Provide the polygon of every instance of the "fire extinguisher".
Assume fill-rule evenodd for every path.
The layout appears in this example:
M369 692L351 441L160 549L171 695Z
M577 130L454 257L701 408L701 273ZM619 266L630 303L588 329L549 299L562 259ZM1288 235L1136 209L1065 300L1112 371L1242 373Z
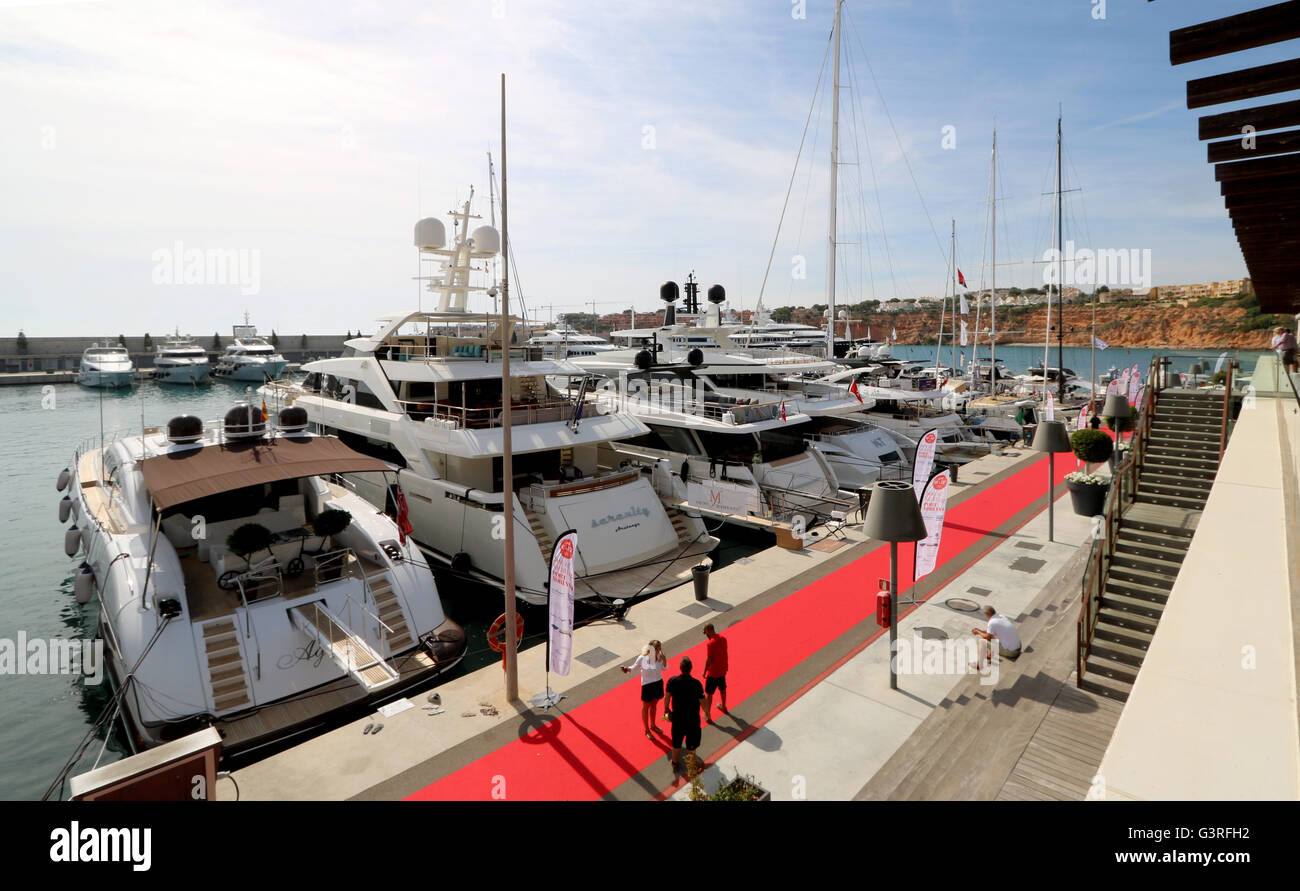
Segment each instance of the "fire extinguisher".
M878 625L883 628L889 628L891 623L890 600L890 592L885 590L877 592L876 617Z

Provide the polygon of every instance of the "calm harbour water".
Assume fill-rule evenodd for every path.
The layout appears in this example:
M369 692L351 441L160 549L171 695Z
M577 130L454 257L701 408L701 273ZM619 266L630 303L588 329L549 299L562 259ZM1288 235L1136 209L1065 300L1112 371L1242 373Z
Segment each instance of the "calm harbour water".
M63 549L64 524L59 524L56 482L60 470L70 464L77 444L99 436L101 411L105 432L137 433L142 425L160 425L178 414L193 413L206 420L221 418L233 403L249 397L243 384L216 381L197 389L143 382L122 391L89 390L74 383L0 387L0 466L6 468L4 494L12 509L0 522L0 553L5 554L6 577L0 588L0 638L16 641L20 632L29 640L80 639L97 634L98 600L78 606L71 590L71 576L82 558L66 558ZM102 713L111 695L108 680L92 686L73 676L0 674L0 800L39 798ZM500 660L486 645L486 629L503 608L500 594L481 586L460 583L438 576L439 594L447 614L465 627L470 645L464 661L443 677L444 681ZM763 536L727 533L713 558L719 567L769 545ZM87 750L74 773L117 760L128 752L117 732L106 743L102 733ZM542 608L523 606L526 648L543 642L546 623Z

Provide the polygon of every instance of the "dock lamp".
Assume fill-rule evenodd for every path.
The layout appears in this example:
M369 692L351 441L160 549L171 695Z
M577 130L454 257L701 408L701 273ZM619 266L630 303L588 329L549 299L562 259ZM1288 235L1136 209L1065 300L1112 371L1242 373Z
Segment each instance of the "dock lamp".
M890 689L897 689L896 654L898 617L897 604L898 576L898 543L907 541L916 542L927 538L927 532L913 485L904 481L890 480L874 482L864 522L864 532L869 538L890 543L890 622Z
M1054 455L1058 453L1071 452L1072 448L1064 421L1049 420L1041 423L1033 439L1032 448L1034 450L1048 453L1048 500L1049 542L1054 541L1054 504L1053 493L1055 477L1054 470Z
M1193 389L1197 388L1199 385L1199 377L1204 374L1207 369L1198 362L1193 364L1189 370L1193 383Z
M1123 420L1132 416L1132 410L1125 394L1108 394L1103 409L1103 416L1115 418L1116 443L1123 441ZM1112 472L1116 464L1114 452L1112 458Z

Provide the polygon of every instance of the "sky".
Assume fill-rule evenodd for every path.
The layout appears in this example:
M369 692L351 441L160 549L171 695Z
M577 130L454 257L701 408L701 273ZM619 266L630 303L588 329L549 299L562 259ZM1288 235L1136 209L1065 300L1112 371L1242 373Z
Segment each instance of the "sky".
M442 216L474 193L473 211L489 221L487 154L500 166L500 77L506 75L509 236L528 315L658 309L659 283L696 273L702 285L723 284L734 308L826 303L830 130L829 40L834 0L567 0L391 0L347 3L108 0L0 0L0 294L8 336L229 332L246 311L264 333L370 331L381 314L417 309L421 298L412 228L421 216ZM954 221L957 261L972 288L989 279L990 142L997 127L997 285L1042 285L1042 254L1052 244L1057 113L1063 114L1065 237L1081 248L1150 251L1152 285L1241 278L1246 272L1195 126L1184 101L1186 80L1286 57L1277 47L1170 67L1168 31L1259 6L1258 0L849 0L842 30L837 301L942 294Z

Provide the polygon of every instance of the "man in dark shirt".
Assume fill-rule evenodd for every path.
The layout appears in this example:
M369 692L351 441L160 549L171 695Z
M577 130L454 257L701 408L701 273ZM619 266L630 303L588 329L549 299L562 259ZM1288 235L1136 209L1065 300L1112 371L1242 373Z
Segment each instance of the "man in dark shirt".
M692 758L700 743L702 730L700 716L701 704L704 698L703 686L691 674L693 665L689 657L683 656L679 664L680 674L670 679L665 686L665 718L671 722L671 764L676 772L680 767L680 751L684 747Z

